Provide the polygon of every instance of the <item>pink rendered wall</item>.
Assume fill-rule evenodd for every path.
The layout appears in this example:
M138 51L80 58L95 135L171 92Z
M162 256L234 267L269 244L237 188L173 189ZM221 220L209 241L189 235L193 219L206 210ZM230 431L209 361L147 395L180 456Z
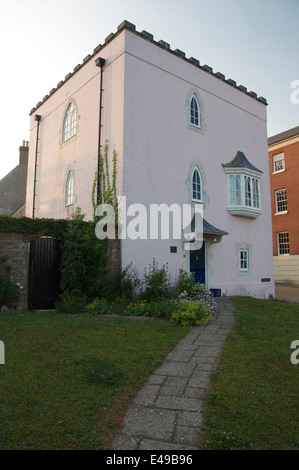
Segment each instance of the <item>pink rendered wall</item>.
M260 297L274 295L272 253L270 196L269 175L267 155L266 109L265 105L178 57L127 31L126 37L125 87L124 162L123 191L127 198L127 204L140 203L147 205L151 203L188 203L187 176L191 163L195 160L199 161L205 173L208 202L205 207L204 216L209 223L229 233L219 244L207 244L206 282L209 288L221 288L224 294L250 294ZM239 150L243 151L249 161L263 172L261 183L261 196L262 214L256 219L234 216L227 212L227 175L223 172L222 164L231 161ZM167 263L173 275L181 268L189 269L189 256L182 249L182 241L172 240L124 240L122 247L123 267L132 262L142 271L155 259L161 264ZM191 89L197 89L203 103L206 128L203 135L189 130L186 109L186 97ZM250 273L243 274L238 271L238 246L243 243L250 245ZM170 245L177 245L177 253L170 254ZM262 283L261 278L271 278L271 283Z
M98 139L99 109L100 70L95 64L96 57L101 56L106 59L103 84L103 122L102 145L107 138L111 155L114 147L119 156L119 165L118 186L121 191L121 182L123 130L123 111L124 101L123 97L124 69L124 34L120 34L94 57L81 68L34 111L31 117L30 151L29 156L26 215L32 217L32 208L36 131L35 113L41 115L36 191L36 217L43 217L64 218L70 216L77 206L81 208L87 219L92 216L91 194L95 173L97 169ZM77 121L76 134L66 141L62 143L62 129L65 112L70 102L75 104L77 112ZM65 185L68 168L73 168L75 183L75 203L71 206L65 208Z
M35 114L41 115L37 179L36 217L65 218L78 205L89 219L92 215L91 194L97 162L100 73L93 60L99 56L106 59L103 87L103 128L102 143L108 138L110 154L114 148L118 155L118 193L127 197L127 206L135 203L144 204L147 208L151 204L190 203L187 186L191 162L198 161L204 171L206 199L204 217L210 224L230 233L217 244L212 244L207 240L206 281L208 288L220 288L223 294L248 294L260 297L274 295L271 226L270 193L265 105L219 79L149 41L127 30L123 30L93 57L36 109L31 118L31 129L26 208L26 215L31 217L36 128ZM234 158L239 149L243 152L251 163L264 172L261 181L261 196L262 214L256 219L233 216L227 212L227 176L221 166ZM181 267L189 271L189 258L182 248L182 240L127 240L122 240L121 252L123 269L132 262L142 275L154 258L162 265L167 262L173 277ZM202 134L189 129L187 95L195 89L202 100L206 128ZM72 100L77 108L77 134L62 144L61 139L63 118L68 105ZM74 170L76 203L67 210L64 201L64 191L66 175L69 168ZM238 272L238 246L250 246L250 273ZM261 278L271 278L271 283L261 283ZM170 253L170 246L177 246L177 253Z

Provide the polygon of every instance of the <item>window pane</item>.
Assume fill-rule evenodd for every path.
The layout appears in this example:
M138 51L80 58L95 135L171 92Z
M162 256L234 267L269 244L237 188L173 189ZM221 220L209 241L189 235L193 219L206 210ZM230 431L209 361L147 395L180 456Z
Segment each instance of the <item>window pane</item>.
M62 140L64 141L75 134L76 130L76 112L75 107L71 104L70 104L67 110L64 118L63 127Z
M251 182L251 178L247 177L244 177L245 187L245 205L251 207L252 203Z
M66 205L72 204L73 202L73 177L71 172L70 171L67 178L66 187Z
M240 175L230 175L230 205L234 206L235 205L241 205L241 179Z
M284 154L285 153L279 153L281 154L274 155L273 158L273 171L275 172L280 171L285 169Z
M254 208L258 208L260 207L259 194L259 184L257 179L252 179L253 195L253 206Z
M289 233L287 232L281 232L283 233L278 233L278 255L285 255L289 254Z
M192 97L190 104L190 120L191 124L199 127L200 125L199 112L199 108L197 100L196 101L195 97Z
M201 181L199 173L197 169L195 169L193 173L192 180L192 198L196 200L201 201L202 197L201 196Z
M275 192L276 206L276 213L287 211L287 196L286 189L284 189Z
M244 271L248 271L248 265L249 267L248 258L248 250L240 250L240 270Z

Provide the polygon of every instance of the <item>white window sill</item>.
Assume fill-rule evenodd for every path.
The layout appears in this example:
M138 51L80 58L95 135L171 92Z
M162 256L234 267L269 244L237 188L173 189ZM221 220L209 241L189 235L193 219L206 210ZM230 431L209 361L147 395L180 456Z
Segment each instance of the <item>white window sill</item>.
M273 175L285 172L287 170L283 169L281 170L280 170L272 172L272 176Z
M203 201L201 200L199 200L192 198L192 202L199 204L203 204Z
M233 215L246 217L251 218L256 218L261 214L261 210L260 209L252 208L245 206L231 206L227 207L228 212Z
M281 215L285 215L288 214L288 210L286 211L277 212L276 211L275 216L279 215L277 216Z
M194 127L198 129L202 129L202 127L198 125L194 124L193 125L190 121L190 126Z
M71 139L76 136L76 133L74 133L74 134L68 137L63 140L62 139L62 144L69 141Z

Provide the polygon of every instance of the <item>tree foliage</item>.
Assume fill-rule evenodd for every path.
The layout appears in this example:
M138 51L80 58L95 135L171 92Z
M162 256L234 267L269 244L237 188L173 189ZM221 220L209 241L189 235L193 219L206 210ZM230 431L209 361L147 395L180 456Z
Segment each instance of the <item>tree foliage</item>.
M103 278L107 261L107 240L99 240L95 234L95 222L84 222L84 216L79 208L77 208L64 236L62 243L62 255L60 267L61 275L61 283L60 285L62 292L68 292L81 298L88 300L100 295Z

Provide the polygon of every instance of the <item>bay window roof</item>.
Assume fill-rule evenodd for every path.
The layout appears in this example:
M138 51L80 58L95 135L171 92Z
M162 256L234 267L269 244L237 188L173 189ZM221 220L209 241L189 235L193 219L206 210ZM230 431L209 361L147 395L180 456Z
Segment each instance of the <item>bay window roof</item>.
M242 151L238 151L234 159L230 162L222 165L224 169L230 169L228 168L239 169L248 169L259 173L262 174L263 172L250 163Z

